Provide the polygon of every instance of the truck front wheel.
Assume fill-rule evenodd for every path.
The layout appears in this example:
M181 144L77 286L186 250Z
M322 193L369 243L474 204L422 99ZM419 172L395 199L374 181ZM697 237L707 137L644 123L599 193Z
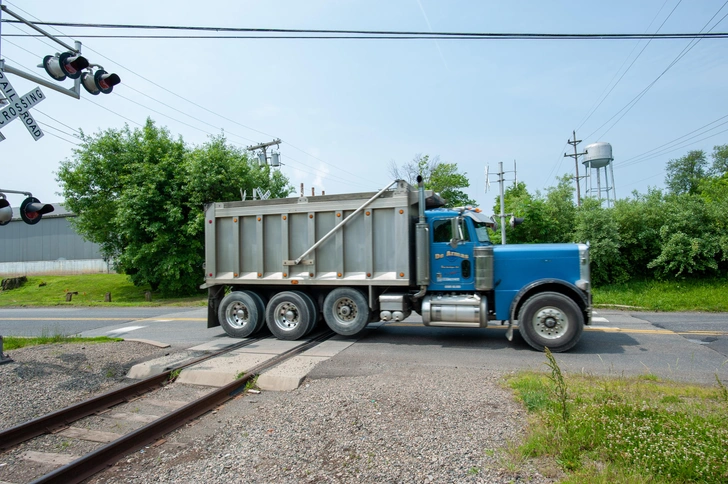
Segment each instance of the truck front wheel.
M296 340L307 334L309 329L314 323L314 316L311 312L311 308L309 304L309 298L304 294L294 291L283 291L273 296L268 303L266 311L266 320L268 327L273 335L277 338L283 340Z
M543 292L530 297L520 310L518 319L519 331L526 342L535 349L541 351L547 346L551 352L563 352L572 348L579 340L583 331L584 322L582 314L578 306L573 300L562 294L554 292Z
M252 292L246 291L234 291L223 298L219 306L218 313L218 318L221 326L228 335L235 338L244 338L251 335L261 328L264 320L264 311L265 307L261 297Z
M324 300L323 312L324 318L329 328L338 334L348 336L352 336L361 332L369 322L370 316L370 312L367 300L361 292L355 289L349 288L337 288L330 292Z

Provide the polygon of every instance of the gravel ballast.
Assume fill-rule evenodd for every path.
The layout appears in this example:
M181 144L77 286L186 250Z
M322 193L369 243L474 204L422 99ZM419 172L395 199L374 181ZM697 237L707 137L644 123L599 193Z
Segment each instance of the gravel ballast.
M170 351L141 343L121 341L122 342L78 344L51 344L21 348L4 352L12 358L13 362L0 365L0 386L3 394L0 400L0 429L5 429L108 391L122 384L129 384L123 378L133 364L147 359L165 355Z
M524 409L503 386L500 373L480 368L439 368L401 364L383 367L377 374L306 380L300 388L291 392L245 393L169 435L164 440L128 455L107 471L89 479L94 483L110 483L351 482L494 482L555 482L554 476L543 476L527 462L514 465L504 454L508 446L522 439L527 419ZM0 366L0 385L9 389L14 403L2 406L2 428L85 398L119 383L113 378L105 379L108 370L126 371L132 361L164 355L164 350L137 343L122 343L71 348L51 347L28 348L11 352L17 363ZM176 383L169 390L184 393L184 387ZM22 407L35 400L32 413ZM18 364L26 368L19 373Z

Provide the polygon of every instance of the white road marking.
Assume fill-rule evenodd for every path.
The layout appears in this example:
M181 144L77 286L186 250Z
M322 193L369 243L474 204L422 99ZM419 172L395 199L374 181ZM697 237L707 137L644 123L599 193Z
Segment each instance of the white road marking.
M108 335L118 335L122 334L139 329L145 328L147 326L129 326L107 332Z

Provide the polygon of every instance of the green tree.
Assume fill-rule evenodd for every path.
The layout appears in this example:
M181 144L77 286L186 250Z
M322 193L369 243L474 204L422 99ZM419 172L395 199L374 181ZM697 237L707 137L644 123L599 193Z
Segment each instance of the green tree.
M721 261L727 261L728 255L724 249L726 242L725 224L726 220L725 212L716 211L712 205L705 202L700 196L688 194L667 196L663 208L664 222L659 231L661 250L658 256L647 265L656 270L656 275L661 278L714 275L719 272Z
M402 179L413 185L417 184L416 179L419 174L423 177L425 188L440 194L445 199L447 207L453 207L471 205L478 203L469 198L465 192L460 189L469 187L469 181L466 173L460 173L456 163L444 163L439 160L439 156L431 158L427 155L418 154L411 162L406 163L400 167L393 161L390 165L390 173L394 179Z
M573 239L573 235L576 212L576 207L573 200L574 190L571 176L559 177L557 187L548 187L545 197L538 191L534 194L529 193L524 182L520 182L508 187L504 192L505 213L511 213L515 216L524 218L523 224L515 227L506 226L507 243L546 243L569 242ZM500 212L500 196L497 196L493 210L495 214ZM495 241L501 237L494 237Z
M545 203L539 193L532 194L528 191L525 182L519 182L508 187L504 191L504 201L505 213L510 213L517 217L524 217L524 223L514 228L506 224L506 241L511 244L524 243L543 243L548 241L548 213ZM492 212L500 214L500 196L497 196ZM499 227L493 240L501 240Z
M621 241L618 225L614 218L614 213L612 209L602 207L601 201L593 198L585 198L576 212L574 238L575 242L590 243L591 274L592 284L597 285L626 281L630 276L625 268L624 261L621 256Z
M149 118L143 128L132 130L127 126L120 130L108 130L89 137L82 133L82 146L75 150L73 159L62 162L58 175L68 209L79 215L72 220L78 231L87 239L100 244L104 256L114 261L118 271L128 274L136 285L148 284L165 295L185 295L195 293L202 280L204 255L204 204L212 201L237 199L241 189L251 192L253 188L271 189L271 197L287 196L291 191L286 179L278 172L270 173L269 168L250 163L242 151L228 146L222 137L213 138L203 146L192 149L186 146L181 138L173 139L168 130L159 127Z
M661 253L660 230L665 220L665 198L662 190L650 189L647 194L633 193L632 198L617 200L613 209L613 216L618 226L621 248L621 257L625 264L625 268L631 277L641 277L653 275L654 271L647 265Z
M712 156L713 161L710 170L710 174L715 177L720 177L728 175L728 144L724 145L715 146L713 151Z
M667 163L665 182L670 192L674 194L681 194L686 193L693 194L698 193L698 188L701 181L706 178L707 161L704 151L700 150L692 150L686 155L680 158L671 160Z

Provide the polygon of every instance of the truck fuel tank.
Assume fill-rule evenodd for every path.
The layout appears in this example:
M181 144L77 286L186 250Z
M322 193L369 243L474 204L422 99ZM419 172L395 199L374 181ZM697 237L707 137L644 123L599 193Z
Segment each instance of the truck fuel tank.
M487 327L488 315L487 299L477 294L438 294L426 296L423 300L421 313L424 325L429 326L460 327Z

